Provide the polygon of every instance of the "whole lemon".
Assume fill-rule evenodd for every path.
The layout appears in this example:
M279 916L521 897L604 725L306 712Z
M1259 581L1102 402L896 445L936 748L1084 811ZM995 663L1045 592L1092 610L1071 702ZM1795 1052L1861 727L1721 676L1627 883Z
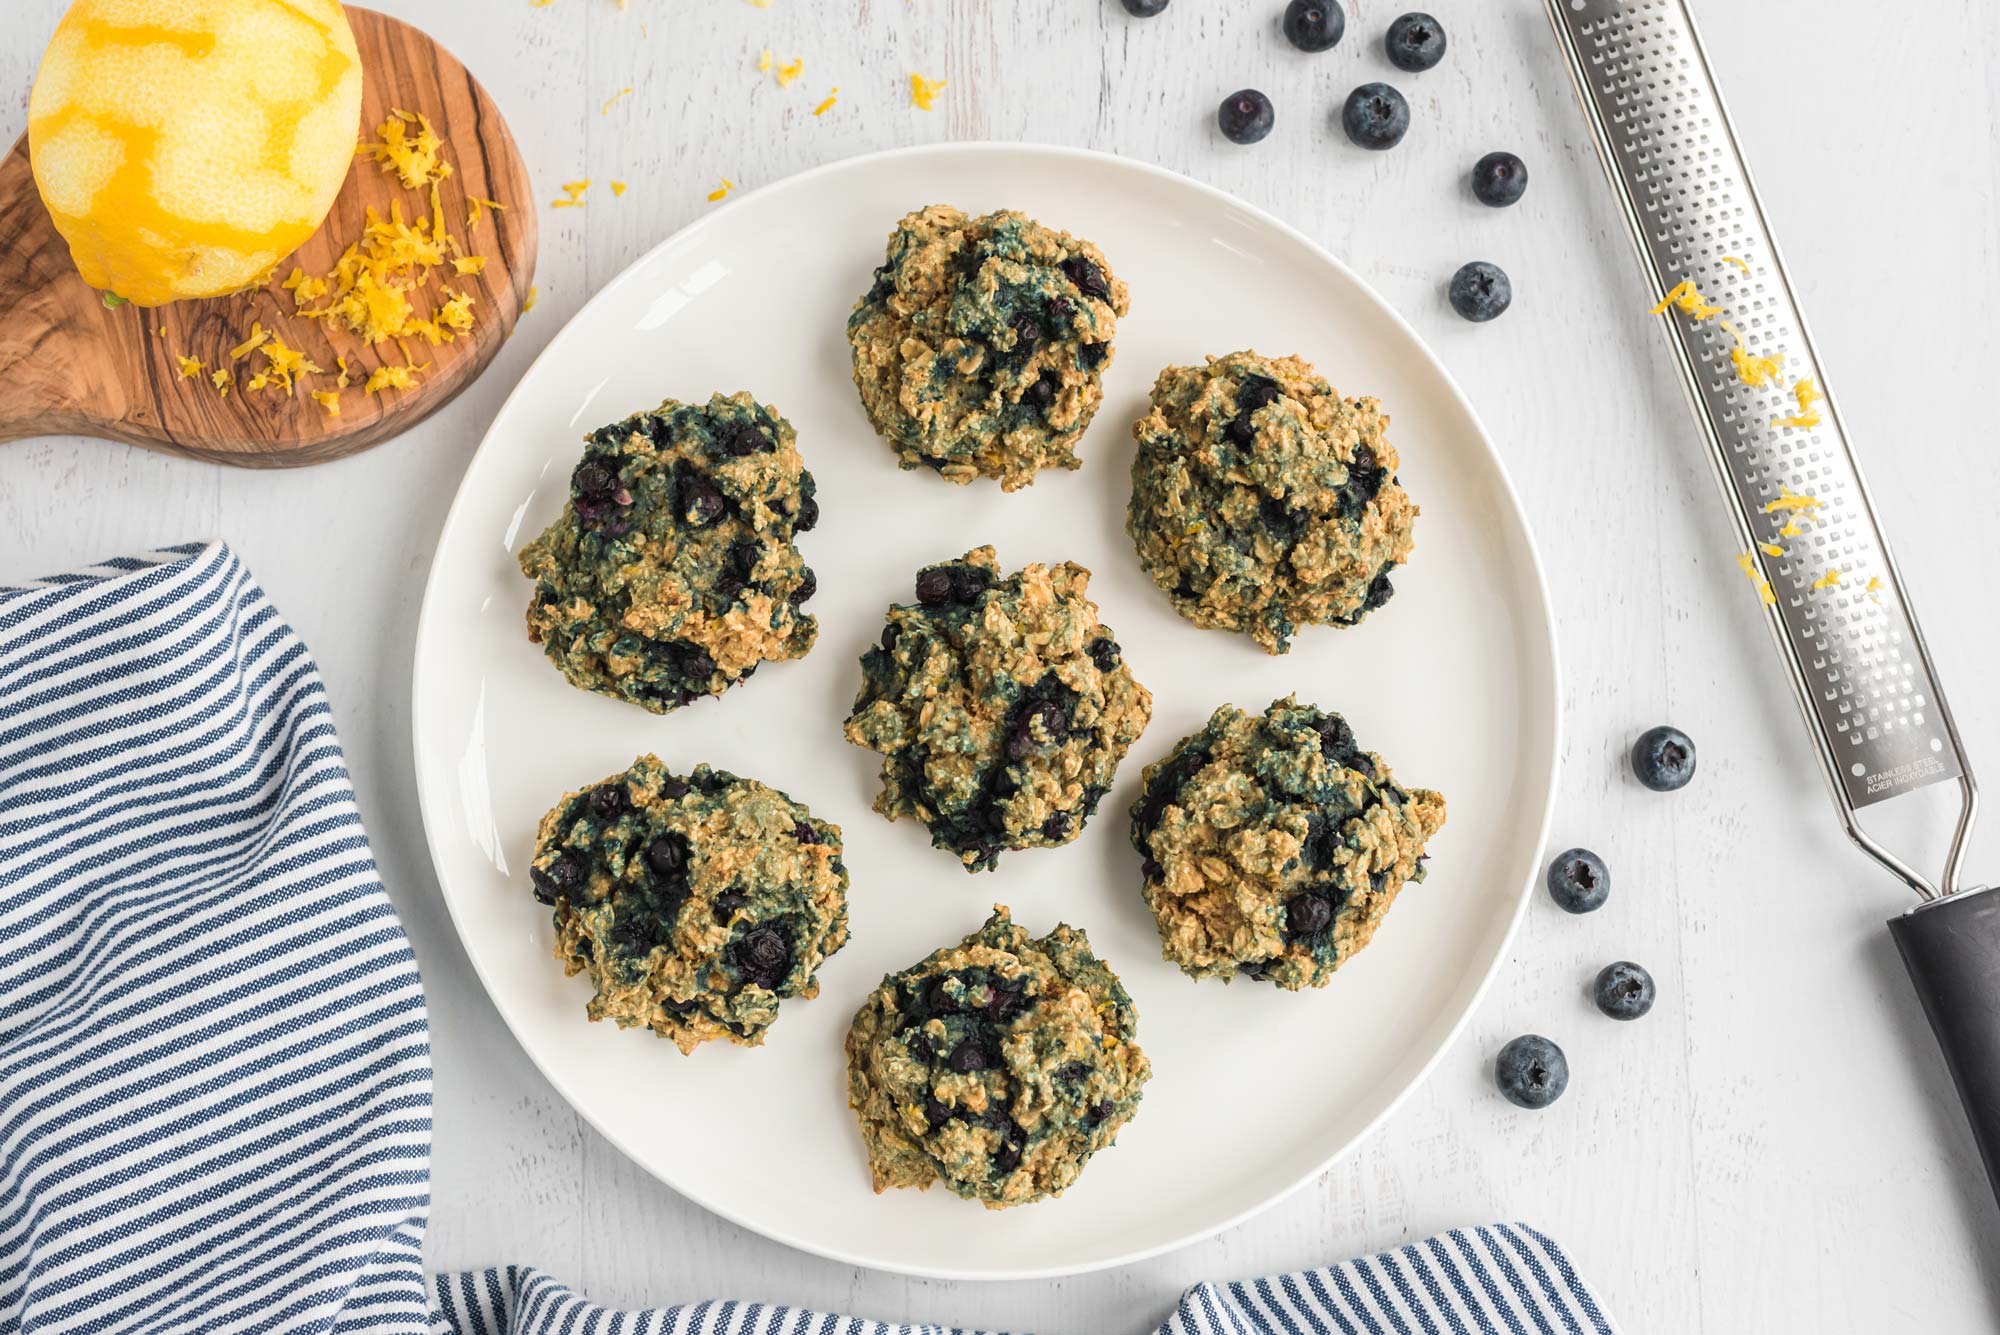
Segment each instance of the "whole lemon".
M37 187L85 282L143 306L229 293L260 283L323 222L352 162L358 135L363 73L355 40L338 0L76 0L58 27L39 68L29 107L30 150Z

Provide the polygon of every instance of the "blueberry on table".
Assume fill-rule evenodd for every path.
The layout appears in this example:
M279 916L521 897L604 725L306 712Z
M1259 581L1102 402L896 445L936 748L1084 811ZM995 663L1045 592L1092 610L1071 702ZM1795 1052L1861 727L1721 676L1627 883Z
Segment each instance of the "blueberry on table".
M1324 52L1337 45L1344 35L1345 14L1338 0L1291 0L1284 12L1282 24L1284 35L1295 48L1308 53Z
M1256 89L1244 89L1233 93L1223 100L1218 110L1217 123L1223 135L1232 142L1243 145L1256 143L1268 135L1274 124L1274 109L1267 96Z
M1123 6L1128 13L1136 17L1145 18L1157 16L1167 8L1169 0L1122 0Z
M1549 894L1564 911L1574 914L1588 913L1600 908L1608 897L1609 887L1608 869L1596 853L1582 848L1572 848L1558 856L1549 867L1546 881Z
M1484 155L1473 168L1471 180L1475 197L1483 204L1495 208L1511 206L1523 196L1528 184L1528 170L1518 155L1509 152L1497 151Z
M1398 68L1408 72L1423 72L1435 67L1445 55L1447 40L1443 28L1433 16L1419 11L1401 15L1390 25L1385 38L1385 46L1388 57Z
M1502 1048L1495 1062L1495 1078L1501 1093L1516 1106L1533 1110L1545 1108L1557 1100L1566 1089L1568 1078L1566 1057L1558 1045L1541 1035L1528 1034L1513 1039Z
M1482 323L1496 319L1510 307L1512 298L1511 282L1506 273L1496 265L1487 261L1475 261L1462 266L1453 276L1448 289L1449 300L1455 311L1468 321Z
M1640 965L1627 961L1618 961L1604 967L1597 975L1594 987L1594 1000L1600 1011L1614 1020L1627 1021L1638 1019L1650 1011L1656 998L1656 987L1650 973Z
M1696 767L1695 745L1686 734L1673 727L1663 725L1649 730L1638 739L1632 751L1632 765L1635 775L1644 786L1656 792L1676 791L1693 779Z
M1361 85L1350 93L1343 107L1342 124L1349 139L1358 146L1374 151L1383 151L1394 147L1402 141L1410 126L1410 110L1402 94L1392 86L1378 82Z

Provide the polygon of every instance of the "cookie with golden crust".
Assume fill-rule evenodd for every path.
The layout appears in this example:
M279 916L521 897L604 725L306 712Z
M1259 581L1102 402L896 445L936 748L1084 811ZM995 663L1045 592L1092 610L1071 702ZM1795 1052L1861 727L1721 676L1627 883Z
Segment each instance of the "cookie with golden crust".
M1217 709L1207 724L1146 770L1142 794L1131 810L1131 840L1141 856L1145 898L1158 923L1165 958L1194 978L1250 976L1289 990L1325 986L1337 969L1370 941L1406 882L1424 880L1426 843L1445 823L1445 799L1435 791L1402 787L1379 756L1361 749L1345 719L1286 697L1255 717L1230 705Z
M1086 593L1091 572L1070 561L1056 566L1033 564L1003 579L992 547L982 547L955 561L925 568L916 576L913 602L891 606L881 640L862 657L863 682L845 726L847 740L881 754L883 789L873 805L891 820L910 815L926 824L935 846L953 851L968 871L991 870L1003 850L1058 846L1074 840L1112 786L1118 765L1151 718L1151 693L1135 680L1118 644Z
M889 241L886 258L847 323L854 379L870 421L908 469L928 466L955 483L995 477L1007 492L1029 485L1043 468L1078 468L1076 445L1102 400L1101 374L1110 363L1117 319L1129 312L1129 293L1096 246L1008 210L973 218L947 205L933 205L901 219Z
M1396 477L1400 459L1385 435L1390 421L1374 398L1344 399L1303 360L1237 352L1194 366L1169 367L1157 376L1150 412L1133 427L1137 446L1126 524L1142 565L1180 614L1198 626L1246 633L1269 653L1285 653L1297 628L1310 625L1353 626L1388 601L1395 591L1389 574L1411 555L1416 508Z
M587 1008L590 1018L650 1029L687 1052L713 1039L758 1046L786 998L817 996L817 968L848 940L847 887L840 830L775 788L703 765L678 776L649 754L622 773L566 797L541 820L530 872L535 897L555 910L556 954L570 974L587 973L597 989Z
M978 932L885 979L858 1011L847 1038L849 1101L859 1118L875 1191L943 1182L953 1193L996 1210L1061 1194L1133 1116L1152 1071L1136 1041L1137 1011L1117 976L1095 955L1084 932L1062 924L1039 940L1013 923L1002 906Z

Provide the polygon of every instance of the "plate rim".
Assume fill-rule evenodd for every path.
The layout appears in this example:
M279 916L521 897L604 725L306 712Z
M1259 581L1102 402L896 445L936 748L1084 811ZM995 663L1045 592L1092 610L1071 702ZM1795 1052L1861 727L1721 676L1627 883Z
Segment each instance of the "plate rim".
M1344 277L1409 339L1473 426L1524 540L1547 660L1548 772L1535 843L1546 849L1562 770L1563 746L1561 658L1546 567L1515 481L1484 422L1447 366L1407 319L1350 266L1298 227L1218 187L1144 159L1090 148L1026 141L976 140L910 145L840 157L749 190L665 236L597 288L522 370L468 458L440 527L420 606L412 653L410 742L420 818L439 896L476 978L520 1050L575 1114L655 1182L725 1221L782 1245L841 1264L914 1278L995 1283L1061 1278L1122 1268L1185 1248L1238 1227L1290 1198L1372 1137L1428 1080L1446 1053L1455 1047L1508 960L1532 895L1539 863L1531 864L1518 891L1512 914L1482 977L1434 1050L1394 1096L1352 1136L1281 1189L1217 1222L1202 1224L1161 1242L1076 1264L984 1271L899 1262L813 1241L747 1219L722 1204L681 1186L654 1169L588 1111L523 1038L514 1016L474 950L448 890L436 836L421 738L426 720L421 703L426 651L445 544L466 499L467 481L537 369L630 276L668 250L728 224L731 215L758 198L803 187L821 178L882 163L936 157L1018 154L1098 163L1163 180L1248 215L1296 243Z

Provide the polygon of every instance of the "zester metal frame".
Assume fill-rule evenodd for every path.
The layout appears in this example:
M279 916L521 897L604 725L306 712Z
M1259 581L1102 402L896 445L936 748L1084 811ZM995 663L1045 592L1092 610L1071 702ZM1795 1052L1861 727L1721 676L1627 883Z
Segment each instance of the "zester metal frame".
M1849 838L1928 901L1959 889L1962 857L1978 803L1978 788L1942 690L1685 0L1545 0L1593 134L1658 301L1686 280L1726 312L1704 320L1671 307L1663 323L1722 488L1733 503L1738 538L1773 595L1767 613ZM1866 807L1952 779L1959 783L1962 803L1941 878L1934 884L1862 829L1857 816ZM1750 352L1783 358L1783 374L1755 389L1738 376L1731 354L1740 339ZM1780 425L1777 419L1799 413L1793 386L1806 377L1824 394L1822 421L1811 427ZM1788 495L1817 502L1804 511L1783 507Z

